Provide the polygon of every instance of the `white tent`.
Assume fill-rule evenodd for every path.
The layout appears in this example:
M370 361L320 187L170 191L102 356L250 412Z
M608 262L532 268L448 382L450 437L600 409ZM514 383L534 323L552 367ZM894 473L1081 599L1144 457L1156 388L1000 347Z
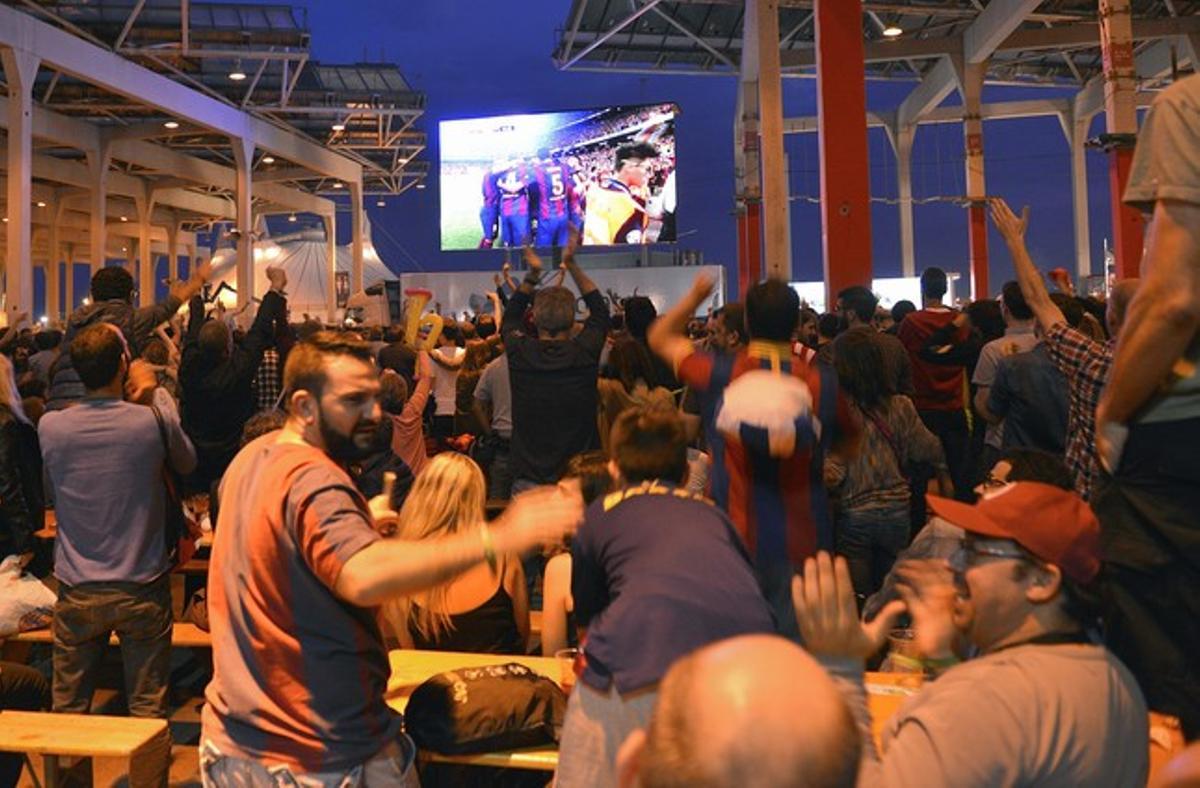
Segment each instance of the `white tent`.
M272 238L264 237L254 243L255 293L260 296L269 289L266 273L267 266L284 268L288 278L288 306L295 320L304 313L321 318L326 318L327 270L327 247L325 233L318 227ZM235 306L237 285L236 250L230 247L217 248L212 257L213 273L211 284L215 291L224 283L228 287L222 291L221 298L231 308ZM381 280L397 278L380 259L370 239L370 225L365 223L363 250L363 283L366 288ZM349 246L341 246L337 248L336 272L345 276L347 294L353 254Z

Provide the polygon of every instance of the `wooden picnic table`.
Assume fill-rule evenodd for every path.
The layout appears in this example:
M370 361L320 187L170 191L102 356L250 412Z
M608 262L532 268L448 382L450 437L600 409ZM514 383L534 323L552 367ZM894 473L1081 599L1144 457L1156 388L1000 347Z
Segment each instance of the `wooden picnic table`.
M521 664L561 685L563 668L559 660L554 658L398 649L390 652L389 659L392 673L388 683L387 701L393 709L403 712L413 691L428 678L443 672L464 668L503 664L514 662ZM919 688L922 677L913 674L869 673L866 677L869 710L872 717L873 731L877 739L887 721L898 709L903 700ZM514 768L552 772L557 766L557 746L547 746L469 755L450 756L422 751L422 757L432 761L482 766Z

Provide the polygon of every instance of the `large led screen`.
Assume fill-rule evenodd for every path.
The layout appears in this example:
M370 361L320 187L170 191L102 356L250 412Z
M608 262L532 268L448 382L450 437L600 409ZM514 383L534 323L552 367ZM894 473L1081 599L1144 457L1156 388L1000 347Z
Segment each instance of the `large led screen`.
M518 246L530 243L541 248L565 245L570 225L580 230L583 245L598 246L673 242L676 238L675 124L678 108L672 103L441 121L439 125L440 163L441 246L444 251Z

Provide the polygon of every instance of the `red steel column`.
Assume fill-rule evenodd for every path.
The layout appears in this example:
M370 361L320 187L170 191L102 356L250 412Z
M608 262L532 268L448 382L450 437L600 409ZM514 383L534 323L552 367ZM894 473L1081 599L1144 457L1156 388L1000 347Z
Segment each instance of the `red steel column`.
M824 267L828 303L833 304L837 291L853 285L870 286L872 278L872 253L870 223L870 191L866 113L864 53L861 0L816 0L814 11L816 38L817 87Z
M762 203L758 201L749 201L746 207L746 217L747 227L746 234L748 283L746 288L763 278L763 213Z
M1137 131L1136 100L1136 72L1134 64L1130 0L1099 0L1100 33L1105 81L1106 132L1117 137L1110 151L1110 196L1112 208L1115 253L1118 278L1138 277L1143 246L1143 221L1139 212L1125 205L1122 198L1128 179L1133 153L1132 140Z

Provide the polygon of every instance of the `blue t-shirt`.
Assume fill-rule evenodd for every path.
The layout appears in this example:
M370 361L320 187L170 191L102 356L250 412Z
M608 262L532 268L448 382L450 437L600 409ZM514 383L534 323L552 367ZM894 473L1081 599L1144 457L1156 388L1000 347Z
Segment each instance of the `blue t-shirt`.
M57 524L54 573L61 582L71 586L86 582L151 582L168 570L163 516L165 493L162 468L166 453L155 415L150 407L109 398L81 400L75 407L45 413L38 426L45 470L54 493ZM165 389L158 388L153 401L164 419L169 442L172 467L180 473L190 472L195 464L195 451L180 425L174 402Z
M587 628L585 684L604 691L615 681L618 692L626 693L656 684L674 661L702 646L737 635L775 632L771 612L761 593L743 543L726 515L703 497L669 483L648 481L613 493L591 505L572 546L572 592L578 624Z

